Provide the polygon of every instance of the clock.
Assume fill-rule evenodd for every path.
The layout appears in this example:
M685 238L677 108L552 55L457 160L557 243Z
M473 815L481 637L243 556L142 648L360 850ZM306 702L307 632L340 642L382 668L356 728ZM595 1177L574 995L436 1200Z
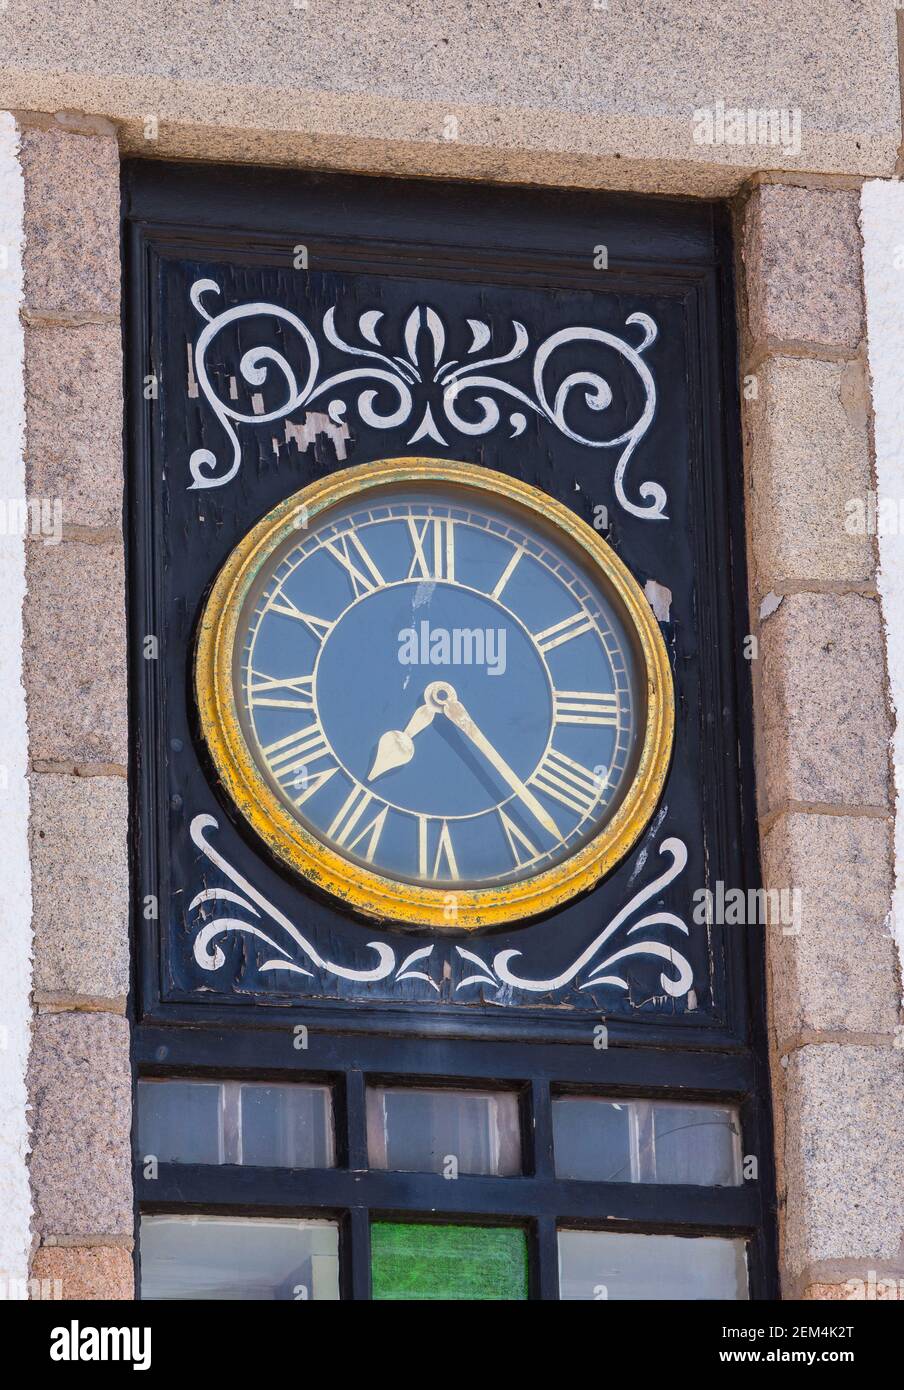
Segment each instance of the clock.
M405 457L347 469L307 487L272 510L238 544L215 581L202 613L195 662L195 690L203 735L226 796L280 862L355 911L403 924L467 930L534 917L589 889L628 853L656 809L668 767L675 719L671 675L663 638L642 590L603 538L567 508L523 482L471 464Z

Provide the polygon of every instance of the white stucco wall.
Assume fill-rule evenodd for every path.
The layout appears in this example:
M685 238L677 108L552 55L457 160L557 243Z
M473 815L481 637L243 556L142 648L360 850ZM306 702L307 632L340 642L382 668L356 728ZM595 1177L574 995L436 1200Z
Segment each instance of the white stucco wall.
M873 510L878 536L878 582L882 603L891 698L896 716L893 755L897 799L895 825L895 884L892 926L904 961L904 182L872 179L863 185L861 207L868 346L875 421L876 493Z
M28 1139L26 1073L31 1024L31 885L28 839L27 728L22 669L22 610L25 591L25 537L17 523L18 507L27 494L23 450L25 425L23 331L19 316L22 293L23 180L18 158L18 131L10 113L0 112L0 441L0 743L0 939L3 951L0 972L0 1298L16 1294L13 1282L26 1280L30 1242L31 1199L27 1167Z

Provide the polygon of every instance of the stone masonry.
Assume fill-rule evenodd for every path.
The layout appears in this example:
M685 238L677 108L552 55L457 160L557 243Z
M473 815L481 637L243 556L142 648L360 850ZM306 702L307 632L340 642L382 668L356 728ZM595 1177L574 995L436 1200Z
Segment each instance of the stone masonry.
M783 1296L845 1298L848 1280L903 1276L902 1239L904 1052L897 1046L900 994L895 948L889 926L893 872L891 841L894 793L889 768L890 715L872 540L845 530L846 503L872 488L857 190L763 184L751 190L742 211L744 420L751 621L760 648L753 664L762 860L765 887L800 889L800 934L786 933L779 923L767 929L771 1063L776 1132Z
M589 5L475 8L463 0L393 16L394 43L386 45L387 7L351 2L338 33L327 7L273 9L250 0L209 22L195 10L59 5L38 37L29 7L9 6L0 15L0 103L18 113L26 200L25 301L28 493L62 500L62 543L28 538L25 666L30 740L35 944L31 1099L34 1278L66 1298L133 1298L130 1127L126 617L124 570L119 178L122 155L255 162L735 199L757 773L764 884L801 891L800 933L767 929L768 1009L779 1190L783 1296L844 1300L869 1281L904 1279L901 984L889 921L895 793L887 754L891 725L873 540L845 529L846 504L874 487L858 217L860 180L892 177L902 166L896 19L890 0L739 8L739 22L682 0L594 12ZM731 98L771 107L777 92L800 92L807 124L802 152L694 143L691 112L723 91Z
M133 1297L129 1029L124 1016L129 985L126 761L128 756L123 523L122 386L119 231L119 152L114 135L86 135L23 120L21 157L25 181L26 466L29 494L62 501L63 543L32 536L28 541L25 670L32 777L31 845L34 888L34 1025L30 1074L35 1250L32 1275L66 1298Z

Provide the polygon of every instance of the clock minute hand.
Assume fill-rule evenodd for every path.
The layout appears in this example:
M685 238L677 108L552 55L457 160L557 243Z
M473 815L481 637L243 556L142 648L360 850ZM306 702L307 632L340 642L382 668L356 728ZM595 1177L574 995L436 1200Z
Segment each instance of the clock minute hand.
M404 730L389 730L382 735L379 741L374 761L367 779L371 781L388 771L405 764L412 758L414 751L413 737L431 723L437 711L432 705L425 703L417 709Z
M561 832L553 819L505 761L473 721L466 709L457 698L445 700L441 707L450 720L476 747L503 778L543 828L558 840Z

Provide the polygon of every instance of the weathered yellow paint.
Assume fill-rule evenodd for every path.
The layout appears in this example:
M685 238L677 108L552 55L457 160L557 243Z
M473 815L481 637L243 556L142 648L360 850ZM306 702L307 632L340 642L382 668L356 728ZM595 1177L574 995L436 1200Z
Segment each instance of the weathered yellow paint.
M286 499L251 529L234 550L214 583L201 620L195 665L195 689L203 733L221 780L237 808L277 857L320 888L368 916L404 924L470 931L543 914L592 887L629 852L647 825L661 795L669 765L674 731L674 695L668 659L662 636L642 590L608 544L569 509L529 485L491 470L459 462L409 456L360 465L319 481ZM392 880L340 855L300 824L278 798L257 767L240 726L233 683L234 646L245 597L262 564L298 527L299 516L309 524L332 507L372 488L437 481L502 497L560 528L596 571L605 589L615 597L636 639L645 677L646 701L644 736L633 783L607 826L566 861L515 883L489 888L448 890ZM449 922L450 898L454 900L455 921Z

